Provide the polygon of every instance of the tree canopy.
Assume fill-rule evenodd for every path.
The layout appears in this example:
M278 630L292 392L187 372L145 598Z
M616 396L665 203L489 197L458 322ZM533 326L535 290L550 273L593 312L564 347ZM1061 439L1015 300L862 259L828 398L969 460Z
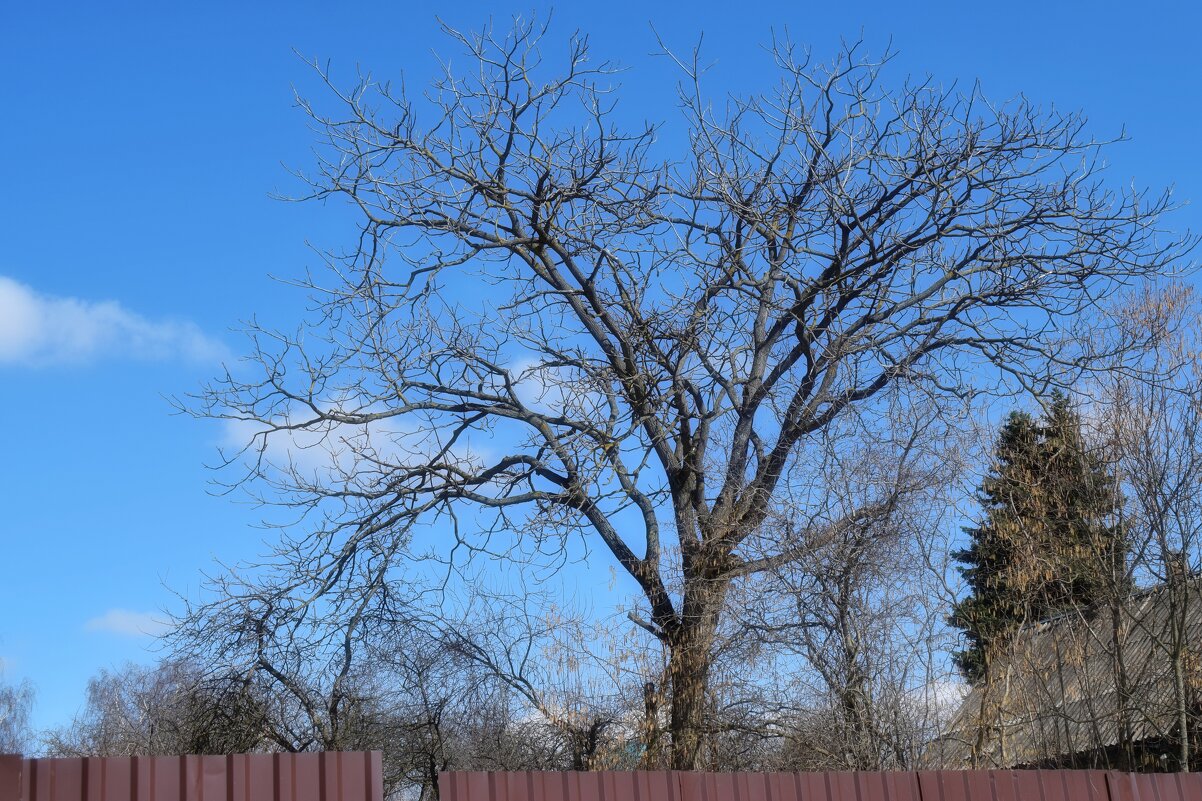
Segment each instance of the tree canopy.
M246 451L229 457L258 496L300 512L265 571L241 571L221 582L224 599L195 612L236 624L198 636L217 651L262 653L263 643L317 628L336 651L354 632L411 618L464 567L491 558L557 567L576 541L604 553L639 599L631 617L666 653L672 766L702 766L715 638L741 583L800 561L819 542L886 521L938 478L940 421L977 393L1066 382L1093 362L1094 309L1116 285L1161 276L1189 244L1161 229L1169 196L1113 189L1102 178L1099 144L1080 116L922 82L886 81L888 62L851 45L825 63L787 42L775 41L763 86L726 99L710 95L697 54L664 53L680 71L679 134L664 137L669 123L631 125L620 113L615 68L594 58L583 34L556 41L540 24L519 21L509 31L447 32L447 45L463 52L423 96L368 78L344 88L327 72L328 97L301 103L321 136L307 197L348 203L361 222L358 237L308 281L319 311L292 333L253 327L251 364L221 376L191 409L199 415L237 421L250 436ZM880 459L865 492L842 495L834 464L857 442L871 441ZM329 457L316 467L297 448Z

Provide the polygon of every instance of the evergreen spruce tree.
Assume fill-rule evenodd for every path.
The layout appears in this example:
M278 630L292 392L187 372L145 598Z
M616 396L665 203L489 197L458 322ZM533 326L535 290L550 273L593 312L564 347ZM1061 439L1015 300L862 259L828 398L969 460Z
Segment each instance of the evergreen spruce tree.
M1124 564L1127 551L1121 527L1113 523L1120 504L1117 488L1101 460L1085 446L1079 417L1066 396L1056 394L1041 422L1022 412L1013 412L1001 429L995 447L995 465L982 483L978 497L984 514L979 526L966 529L971 545L953 554L969 587L969 594L954 606L950 621L964 632L969 647L956 654L957 665L971 682L983 679L988 654L1001 645L1024 623L1043 620L1072 609L1091 610L1115 592L1127 592Z

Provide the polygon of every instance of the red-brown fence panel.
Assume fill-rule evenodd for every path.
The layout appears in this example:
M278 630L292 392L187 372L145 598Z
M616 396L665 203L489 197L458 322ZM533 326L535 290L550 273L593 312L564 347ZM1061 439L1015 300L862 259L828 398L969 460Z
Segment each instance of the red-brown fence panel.
M1078 770L992 770L988 771L922 771L917 774L923 801L1025 801L1030 798L1039 801L1109 801L1107 772Z
M1113 772L1107 774L1111 801L1194 801L1202 798L1202 774L1129 774Z
M0 758L0 801L383 801L381 752L325 752L293 754L249 754L222 756L135 757L20 759ZM16 764L16 780L11 779L14 768Z
M452 772L440 774L440 801L1202 801L1202 774L1128 774L1100 771L1048 770L774 773L719 773L662 771L573 773L569 772Z
M21 789L23 766L23 761L20 756L0 754L0 801L7 801L7 799L19 797Z

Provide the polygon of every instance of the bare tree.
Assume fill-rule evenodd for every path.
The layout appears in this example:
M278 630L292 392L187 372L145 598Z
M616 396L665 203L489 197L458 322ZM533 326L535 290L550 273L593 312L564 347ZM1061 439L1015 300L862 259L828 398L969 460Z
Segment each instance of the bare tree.
M29 718L34 698L33 686L26 682L15 685L0 682L0 753L9 754L23 753L31 742Z
M392 613L387 601L373 606L376 582L367 577L350 611L300 602L288 596L288 590L255 588L234 572L213 580L226 602L186 610L164 641L176 657L202 667L206 681L219 681L232 677L253 691L264 703L261 725L264 736L276 748L287 751L378 749L387 734L379 728L390 723L389 710L384 706L386 678L372 666L374 642L363 635L367 626ZM400 631L414 633L413 627L389 616L389 625Z
M872 430L852 432L825 461L831 478L823 486L834 520L854 509L877 508L881 513L852 526L815 528L788 515L778 523L784 527L803 525L809 535L807 552L792 563L768 572L744 591L741 609L732 611L742 630L765 649L783 656L773 674L790 677L780 683L788 698L775 716L767 709L757 717L772 719L785 741L784 767L814 769L906 769L914 766L925 743L940 732L942 700L933 690L951 679L938 648L947 646L946 606L940 586L947 573L946 521L973 450L972 421L963 417L953 426L913 405L899 405Z
M538 715L561 741L571 770L613 769L629 758L629 742L635 739L633 720L636 716L629 654L622 653L622 645L605 623L544 596L525 583L502 592L483 589L483 576L473 592L471 602L461 621L439 621L438 636L445 648L471 663L524 701L529 714Z
M624 749L623 722L613 703L612 688L591 683L594 672L575 663L590 658L559 636L571 630L552 613L540 621L526 615L525 610L507 605L479 617L478 627L450 626L443 620L428 628L408 629L376 647L370 657L376 672L373 697L382 719L380 747L383 751L387 786L401 787L424 799L436 797L438 772L449 770L582 770L621 766L621 757L632 765L634 755Z
M196 666L174 659L147 667L129 664L115 671L103 670L89 681L85 707L70 725L44 734L45 749L51 756L131 756L238 753L271 748L264 705L242 682L207 679Z
M882 83L887 58L868 59L857 44L820 64L787 42L775 42L767 91L715 100L706 91L698 56L665 55L681 70L682 151L667 154L667 127L623 127L611 65L592 60L586 36L550 42L542 25L520 20L506 33L446 31L448 44L466 51L422 97L366 78L344 90L325 72L335 110L301 101L324 138L309 198L348 201L363 225L348 255L330 255L326 274L309 279L321 312L294 334L251 328L258 375L231 371L204 392L194 413L239 422L251 442L231 462L247 466L263 497L309 516L279 548L274 587L292 610L317 602L347 613L365 596L379 600L386 577L431 575L417 564L454 567L483 554L555 564L580 540L607 553L643 599L636 619L669 653L671 763L679 769L699 766L714 642L735 581L792 563L821 529L850 529L879 510L852 508L835 520L802 509L792 538L749 556L748 545L781 510L786 490L822 481L802 455L819 452L833 424L874 415L890 398L959 399L979 391L1069 379L1095 355L1072 346L1098 300L1115 285L1163 274L1187 244L1159 229L1169 198L1112 191L1101 181L1099 150L1080 117L923 83ZM316 468L289 447L327 454L328 462Z
M1199 669L1202 586L1198 579L1202 564L1202 318L1195 296L1187 287L1175 286L1138 297L1125 310L1125 324L1156 332L1158 345L1147 353L1146 378L1138 382L1118 376L1102 384L1101 427L1107 436L1128 496L1127 528L1131 531L1133 555L1131 570L1146 583L1163 588L1163 613L1137 617L1129 623L1156 645L1157 659L1171 666L1172 730L1159 732L1164 739L1176 743L1175 761L1182 771L1198 763L1194 743L1202 734L1202 673ZM1165 717L1147 709L1146 721L1163 721ZM1145 704L1154 699L1134 699Z
M599 743L588 749L590 728L574 710L556 704L568 696L547 684L542 641L548 629L525 616L526 633L498 628L518 622L516 608L477 620L475 628L447 616L391 617L411 611L386 604L373 607L372 614L347 620L338 615L290 614L277 597L248 592L239 593L240 604L214 604L183 619L166 641L176 654L204 667L204 681L211 683L224 676L243 684L260 703L259 731L263 748L286 751L323 750L382 750L385 791L425 799L437 797L438 772L457 769L514 770L586 768ZM288 620L287 632L267 636L268 626ZM576 691L569 701L584 706L593 701Z

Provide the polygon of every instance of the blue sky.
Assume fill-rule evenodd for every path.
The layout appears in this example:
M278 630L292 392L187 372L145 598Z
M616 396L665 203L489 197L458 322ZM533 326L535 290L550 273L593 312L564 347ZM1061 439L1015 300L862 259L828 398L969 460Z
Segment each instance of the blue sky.
M260 550L257 509L210 493L208 464L225 434L220 427L173 415L164 397L189 392L243 346L229 330L250 316L286 324L297 320L305 299L268 277L294 275L317 261L308 247L345 242L348 218L336 208L284 203L270 197L296 188L284 165L307 167L311 135L293 103L292 87L316 92L312 74L293 51L331 62L335 75L352 79L357 66L421 86L435 65L429 49L438 44L436 12L453 25L471 27L533 7L477 3L205 4L125 3L11 4L0 9L0 141L5 179L0 197L0 558L7 569L0 585L0 657L7 680L31 679L38 691L35 725L67 723L82 701L86 678L104 665L149 658L157 610L173 605L172 589L188 592L215 558L234 562ZM1202 202L1202 64L1197 55L1202 13L1196 3L808 3L640 3L612 0L601 4L560 4L553 32L589 31L597 52L625 63L623 113L654 119L670 113L672 78L656 49L649 22L671 43L686 48L702 33L720 85L754 90L767 62L758 45L783 27L824 57L844 38L863 36L874 51L891 41L901 54L891 75L931 73L941 83L981 81L988 96L1006 98L1022 91L1040 103L1085 110L1100 138L1126 130L1132 141L1109 150L1112 181L1176 187L1178 199ZM1176 226L1202 229L1197 204L1178 214Z

